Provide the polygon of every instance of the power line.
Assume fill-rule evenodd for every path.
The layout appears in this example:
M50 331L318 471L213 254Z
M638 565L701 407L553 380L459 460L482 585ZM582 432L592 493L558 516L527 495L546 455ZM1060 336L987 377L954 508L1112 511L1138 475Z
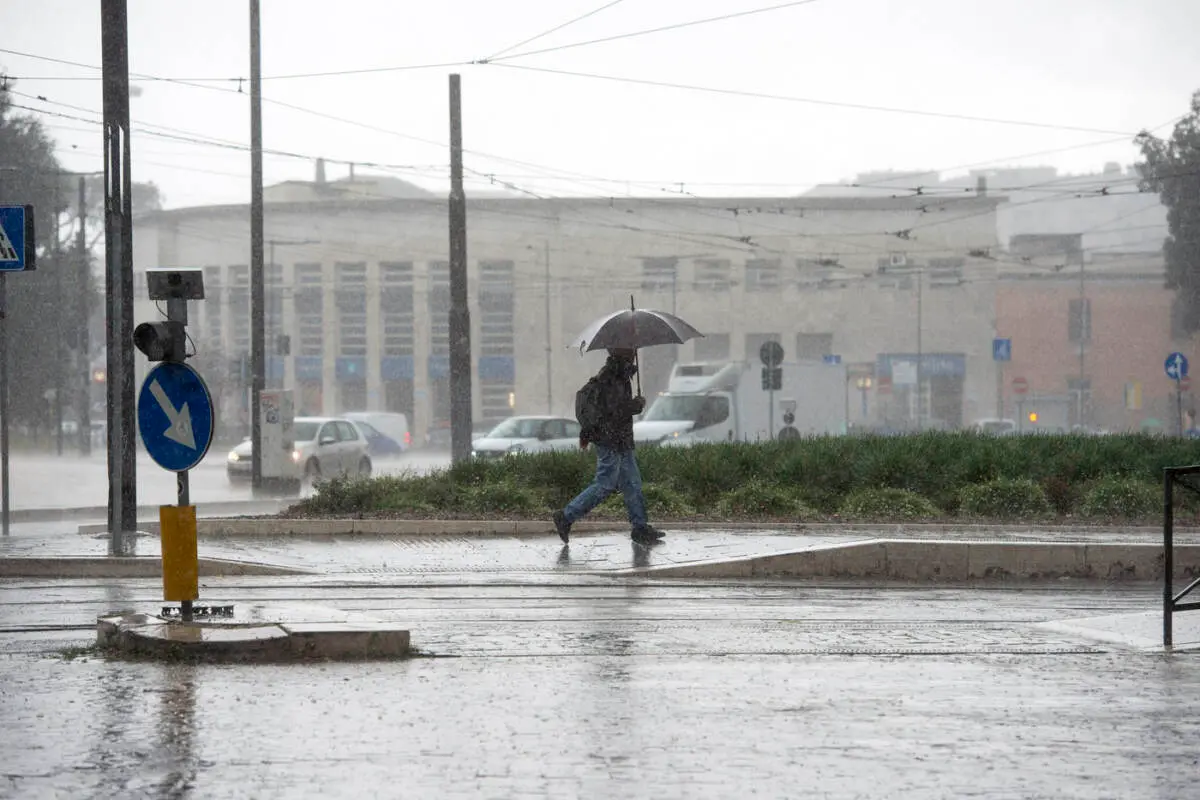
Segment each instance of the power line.
M574 48L638 37L754 15L810 4L818 0L794 0L785 3L707 18L672 24L651 29L642 30L530 51L525 51L495 59L481 59L474 63L485 64L506 60L532 56Z
M495 62L495 66L526 71L622 83L755 99L761 99L907 115L1057 130L1072 131L1132 137L1137 134L1105 129L979 116L946 112L940 112L818 99L743 90L728 89L646 79L607 75L533 66Z
M380 68L369 68L270 76L263 76L263 81L366 74L376 72L391 72L468 66L473 62L467 61L403 65ZM200 83L237 83L240 87L231 91L242 93L240 86L249 80L245 76L222 77L166 77L130 72L131 80L187 84ZM0 52L26 58L96 71L101 71L100 67L84 63L8 49L0 48ZM102 80L102 74L93 76L8 76L10 80L58 80L65 81Z
M597 14L624 1L622 0L613 0L602 6L589 11L566 22L558 25L503 49L489 56L487 60L492 60L515 49L531 43Z

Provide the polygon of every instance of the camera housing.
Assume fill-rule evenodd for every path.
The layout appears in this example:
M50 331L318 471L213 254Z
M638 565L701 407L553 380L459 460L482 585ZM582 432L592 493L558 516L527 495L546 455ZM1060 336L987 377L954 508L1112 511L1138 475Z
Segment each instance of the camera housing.
M149 296L151 300L204 300L203 271L200 269L152 269L146 271Z

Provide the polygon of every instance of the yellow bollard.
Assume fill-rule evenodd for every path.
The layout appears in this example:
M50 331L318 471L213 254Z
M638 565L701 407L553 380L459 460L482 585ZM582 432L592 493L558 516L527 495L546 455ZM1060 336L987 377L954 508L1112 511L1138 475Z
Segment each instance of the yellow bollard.
M162 566L164 601L190 603L198 598L198 560L196 506L160 506Z

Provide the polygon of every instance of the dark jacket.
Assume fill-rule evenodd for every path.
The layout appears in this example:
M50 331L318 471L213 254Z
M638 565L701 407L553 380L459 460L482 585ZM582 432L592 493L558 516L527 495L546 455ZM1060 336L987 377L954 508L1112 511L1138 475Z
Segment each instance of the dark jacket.
M634 373L626 371L628 362L610 357L595 378L600 384L601 423L595 429L584 431L581 437L585 441L620 451L634 450L633 417L644 409L644 398L634 398L630 382Z

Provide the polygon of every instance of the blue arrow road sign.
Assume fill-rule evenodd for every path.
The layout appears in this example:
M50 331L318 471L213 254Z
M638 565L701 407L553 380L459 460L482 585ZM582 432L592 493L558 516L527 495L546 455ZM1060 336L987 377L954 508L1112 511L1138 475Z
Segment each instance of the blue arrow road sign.
M2 205L0 209L0 271L10 272L33 270L35 265L34 207L26 205Z
M185 364L163 363L154 368L147 376L141 388L138 404L138 424L141 437L148 453L157 464L170 471L181 472L196 466L205 456L211 444L215 427L212 398L206 384L197 372Z
M994 361L1006 362L1011 361L1012 345L1010 338L993 338L993 355Z
M1180 380L1188 375L1188 359L1181 353L1177 352L1173 352L1165 359L1165 372L1167 377L1176 381Z

